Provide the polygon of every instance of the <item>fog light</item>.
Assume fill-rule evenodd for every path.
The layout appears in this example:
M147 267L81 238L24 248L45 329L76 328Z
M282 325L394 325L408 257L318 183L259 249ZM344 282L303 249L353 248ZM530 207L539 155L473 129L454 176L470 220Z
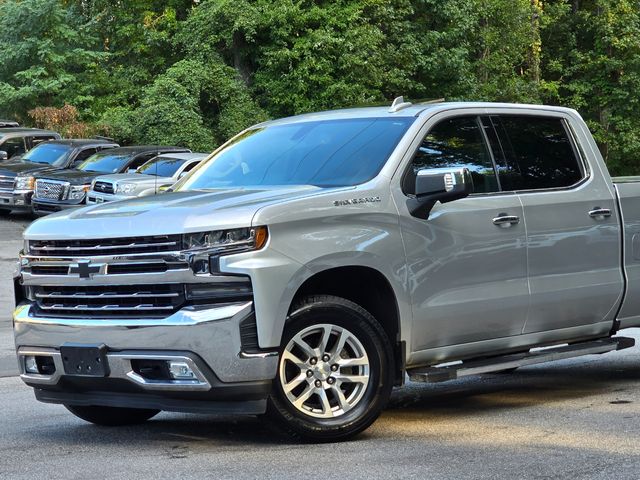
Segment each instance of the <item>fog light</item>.
M22 199L16 199L15 202L16 205L25 205L25 201Z
M35 356L26 356L25 355L24 360L25 371L28 373L34 374L38 374L39 372L37 361Z
M169 372L172 378L176 380L195 379L196 375L186 362L169 361Z

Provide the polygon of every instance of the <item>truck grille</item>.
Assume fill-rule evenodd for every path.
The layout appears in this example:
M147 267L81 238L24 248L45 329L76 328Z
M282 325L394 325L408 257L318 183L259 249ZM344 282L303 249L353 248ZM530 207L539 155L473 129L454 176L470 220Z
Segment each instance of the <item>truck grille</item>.
M35 186L35 196L36 198L52 200L64 200L68 192L70 183L66 182L57 182L46 180L37 179Z
M39 286L31 287L31 294L38 311L47 316L59 316L67 318L106 318L121 317L138 318L142 317L157 318L162 318L170 315L181 307L185 302L184 284L157 284L155 285L122 285L114 286L110 285L90 286Z
M182 245L180 235L159 235L155 236L133 237L106 239L70 240L55 240L29 241L29 253L33 255L46 256L73 257L124 255L131 254L152 253L178 251Z
M112 183L103 181L96 181L93 187L93 191L109 194L114 194L114 186Z
M12 191L14 187L14 177L0 176L0 190L8 190Z

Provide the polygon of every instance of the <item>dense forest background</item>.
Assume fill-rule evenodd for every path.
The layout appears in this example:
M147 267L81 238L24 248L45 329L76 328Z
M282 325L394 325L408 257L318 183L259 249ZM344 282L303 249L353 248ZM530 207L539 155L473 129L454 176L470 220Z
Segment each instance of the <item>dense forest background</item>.
M158 142L184 145L200 151L211 151L217 144L248 125L264 119L330 108L384 103L401 94L410 99L486 100L555 104L576 108L590 124L610 168L617 174L640 173L640 1L634 0L79 0L0 0L0 117L13 117L27 124L56 127L68 135L107 134L124 143Z

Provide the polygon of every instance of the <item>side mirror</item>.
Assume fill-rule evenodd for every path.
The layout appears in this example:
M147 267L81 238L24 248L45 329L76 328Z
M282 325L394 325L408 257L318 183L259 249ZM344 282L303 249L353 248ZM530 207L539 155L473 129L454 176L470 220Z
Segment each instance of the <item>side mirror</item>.
M127 171L128 174L132 174L137 173L137 169L133 168L129 168Z
M473 192L473 182L471 174L468 168L429 168L422 169L417 172L415 183L415 198L408 200L408 205L411 215L422 218L428 218L429 214L436 202L446 203L466 197Z
M184 171L179 174L178 179L181 179L185 177L189 172L188 171Z
M5 150L0 150L0 161L8 160L8 152L4 151Z

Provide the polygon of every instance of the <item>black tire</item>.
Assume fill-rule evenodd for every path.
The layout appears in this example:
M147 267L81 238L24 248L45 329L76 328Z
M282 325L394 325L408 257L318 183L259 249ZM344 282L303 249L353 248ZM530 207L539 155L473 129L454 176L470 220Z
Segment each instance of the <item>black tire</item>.
M11 212L11 210L7 209L0 209L0 216L6 216L10 214Z
M299 333L316 325L330 324L346 330L359 342L366 352L368 359L369 380L360 399L353 403L351 409L332 418L318 418L301 411L287 398L280 380L280 366L268 404L267 416L279 429L292 436L314 442L331 442L349 439L369 427L377 418L387 403L393 386L393 353L390 341L378 321L368 312L356 304L343 298L332 296L311 296L305 298L294 307L287 320L280 351L282 363L282 354L292 338Z
M76 416L86 421L97 425L106 426L120 426L140 424L158 414L160 410L115 407L97 406L84 406L64 405L68 410Z

